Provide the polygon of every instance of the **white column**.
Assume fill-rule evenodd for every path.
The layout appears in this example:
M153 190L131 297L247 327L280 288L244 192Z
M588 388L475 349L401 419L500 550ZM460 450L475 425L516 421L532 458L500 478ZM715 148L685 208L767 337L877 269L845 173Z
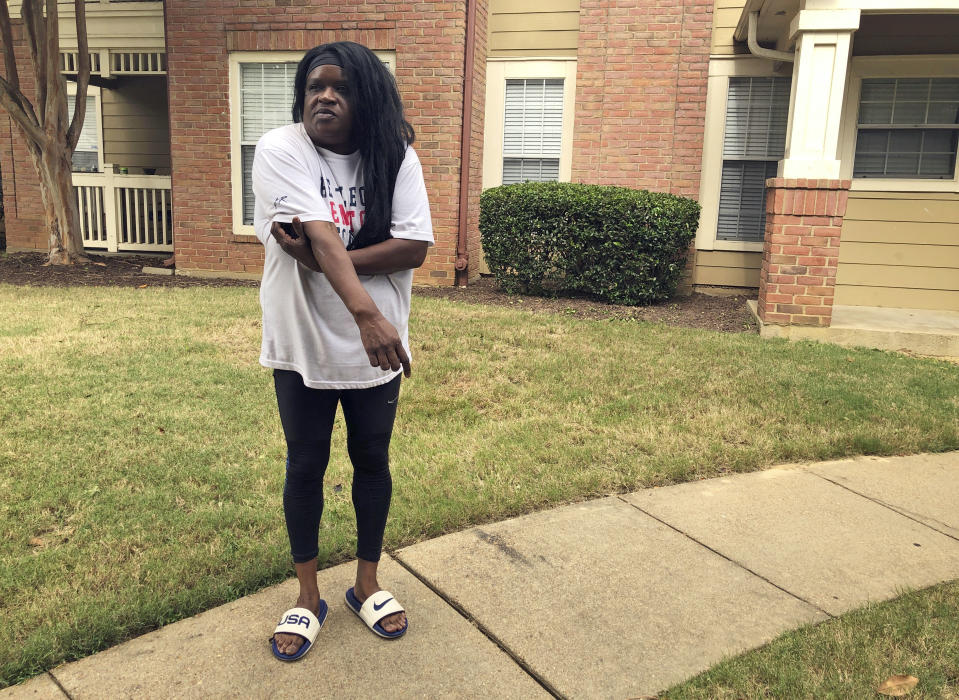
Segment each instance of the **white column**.
M796 56L793 73L790 111L784 160L779 164L779 176L787 178L839 179L840 163L837 157L841 120L853 34L859 25L860 14L858 10L801 10L790 26L790 36L796 41Z

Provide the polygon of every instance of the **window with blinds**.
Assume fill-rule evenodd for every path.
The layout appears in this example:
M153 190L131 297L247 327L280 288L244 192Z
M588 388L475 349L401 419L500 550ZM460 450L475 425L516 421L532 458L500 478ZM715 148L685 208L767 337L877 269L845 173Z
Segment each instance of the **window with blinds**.
M86 108L82 130L72 157L73 172L99 172L97 119L95 103L95 97L89 95L86 100ZM68 95L68 118L72 120L76 98L72 95Z
M254 213L254 198L252 188L252 169L256 143L263 134L272 129L291 123L291 110L294 93L294 82L297 63L241 63L239 67L240 139L242 174L242 196L243 224L252 226Z
M560 79L508 79L506 85L504 138L503 145L503 185L529 181L558 181L562 136L563 103L564 81Z
M764 240L765 218L765 179L776 176L778 160L783 159L791 84L790 78L732 77L729 81L727 103L717 239L760 242Z
M880 78L862 80L853 177L864 178L952 179L955 175L957 152L959 145L959 78Z

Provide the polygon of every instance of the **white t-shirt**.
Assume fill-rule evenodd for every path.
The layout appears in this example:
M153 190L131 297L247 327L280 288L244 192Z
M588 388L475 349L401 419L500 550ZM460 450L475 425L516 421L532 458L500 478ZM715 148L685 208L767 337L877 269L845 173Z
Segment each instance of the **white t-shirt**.
M399 373L370 366L355 321L324 275L306 268L281 249L270 233L271 222L291 222L295 215L303 221L333 221L346 245L361 227L365 210L365 195L360 154L341 155L314 146L301 122L271 130L258 141L253 166L252 181L255 198L254 226L257 237L265 245L265 262L260 294L263 321L260 363L266 367L297 371L308 387L323 389L352 389L373 387L390 381ZM433 242L432 225L421 165L413 148L408 148L398 174L393 196L391 235L396 238ZM395 327L409 355L408 324L413 269L388 274L358 275L361 282L385 318Z

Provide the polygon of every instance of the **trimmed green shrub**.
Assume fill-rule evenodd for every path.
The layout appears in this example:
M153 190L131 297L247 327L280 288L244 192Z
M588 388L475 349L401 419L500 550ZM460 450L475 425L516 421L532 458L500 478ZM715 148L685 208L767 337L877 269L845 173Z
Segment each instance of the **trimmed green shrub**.
M562 183L529 182L487 189L482 195L479 225L485 259L498 285L505 291L542 296L563 295L586 295L618 304L639 305L663 301L674 294L686 262L687 253L698 224L700 208L696 201L673 195L619 187Z

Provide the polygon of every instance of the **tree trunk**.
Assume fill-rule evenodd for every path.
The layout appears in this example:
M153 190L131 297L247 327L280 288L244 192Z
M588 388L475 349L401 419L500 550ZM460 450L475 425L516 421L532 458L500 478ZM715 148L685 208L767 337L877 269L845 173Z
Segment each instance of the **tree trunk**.
M87 261L84 252L75 192L72 182L72 163L69 151L63 143L48 143L41 149L30 148L39 177L45 220L50 235L48 264L71 264Z
M21 0L21 13L36 84L36 98L33 103L21 91L11 22L7 0L0 0L0 42L3 46L3 62L6 74L0 77L0 104L18 127L29 149L40 183L45 219L50 235L48 264L72 264L79 261L85 261L77 200L72 183L72 155L78 141L83 124L90 71L89 50L86 31L85 0L74 0L78 48L77 92L73 116L68 115L65 79L60 71L58 0Z

